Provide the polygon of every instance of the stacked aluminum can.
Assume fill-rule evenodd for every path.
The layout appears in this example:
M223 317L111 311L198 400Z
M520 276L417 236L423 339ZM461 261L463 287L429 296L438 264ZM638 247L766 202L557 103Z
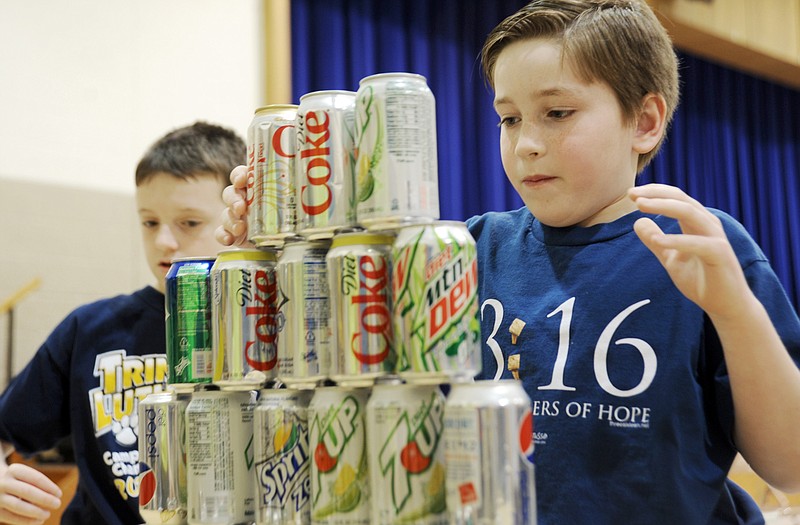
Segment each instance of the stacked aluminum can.
M518 382L472 382L481 367L476 245L463 223L439 220L434 98L423 76L406 73L387 73L363 78L357 92L330 90L305 94L298 105L272 105L257 109L248 130L248 237L256 249L225 250L216 258L180 264L206 264L202 278L198 268L184 269L188 299L171 307L169 280L167 308L168 348L172 353L169 392L140 403L140 420L149 425L140 448L143 478L140 507L147 523L297 525L504 524L535 525L535 493L533 483L533 433L530 401Z

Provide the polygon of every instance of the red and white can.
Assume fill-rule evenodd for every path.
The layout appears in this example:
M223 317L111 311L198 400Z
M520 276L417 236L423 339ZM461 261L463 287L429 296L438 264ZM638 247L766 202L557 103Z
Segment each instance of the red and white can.
M249 240L257 246L279 246L282 238L293 233L296 227L297 221L295 175L294 169L295 157L295 119L298 106L286 104L274 104L257 109L247 132L248 173L246 198Z
M476 523L491 525L536 525L537 517L534 466L533 418L530 399L519 380L500 380L453 384L445 404L443 440L446 469L447 507L452 525L470 525Z
M309 408L309 443L312 456L311 469L312 523L316 525L370 525L370 513L365 415L370 389L337 387L319 387L314 392Z
M287 239L277 263L277 274L280 297L278 308L278 377L283 383L296 388L314 388L319 381L327 377L330 360L331 331L329 323L330 303L327 274L326 257L330 244L329 240L306 241L301 236Z
M477 286L477 255L475 242L464 223L452 221L438 221L430 224L408 226L400 229L392 251L393 316L398 357L398 372L407 382L426 383L472 380L481 370L481 344Z
M421 525L447 525L444 448L442 444L443 420L445 398L438 385L415 385L383 382L379 380L372 389L366 412L372 515L372 525L399 525L409 523Z
M394 371L396 363L393 335L391 307L391 266L390 253L394 237L390 235L366 232L339 233L334 237L326 258L331 300L331 325L334 338L331 350L330 378L344 386L371 386L376 378Z
M355 92L330 90L308 93L301 97L296 119L296 161L295 166L298 209L298 232L311 239L331 237L336 229L351 226L356 223L356 210L354 198L354 142Z
M268 379L277 377L277 303L278 291L275 254L261 249L234 249L220 252L211 270L212 305L214 370L214 383L227 388L258 389Z
M439 219L438 165L437 157L435 100L424 76L408 73L384 73L366 77L360 81L356 102L356 190L358 222L373 231L396 227L401 224Z

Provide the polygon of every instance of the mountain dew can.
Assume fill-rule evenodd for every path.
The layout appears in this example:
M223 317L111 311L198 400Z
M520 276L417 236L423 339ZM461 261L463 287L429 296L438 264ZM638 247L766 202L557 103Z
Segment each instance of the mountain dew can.
M441 444L445 398L438 385L384 384L376 382L367 405L367 434L369 445L369 466L373 525L401 525L405 524L430 525L447 525L445 477L444 448Z
M357 215L359 223L371 230L381 230L420 218L439 219L438 173L437 156L435 100L424 76L408 73L383 73L362 78L356 97L356 183Z
M481 371L480 326L477 286L476 244L464 223L452 221L438 221L430 224L411 225L401 228L392 248L392 307L398 358L398 373L407 381L413 383L436 383L470 380Z
M311 491L309 442L308 429L308 408L312 395L312 390L263 389L254 412L255 504L257 525L301 525L310 523Z
M318 387L314 392L309 408L309 442L311 456L311 523L315 525L370 525L370 513L365 415L370 390L363 388L329 387Z

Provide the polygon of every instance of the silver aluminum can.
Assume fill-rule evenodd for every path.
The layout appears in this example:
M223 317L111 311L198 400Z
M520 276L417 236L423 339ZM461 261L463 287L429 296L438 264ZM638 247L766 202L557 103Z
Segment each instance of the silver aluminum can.
M310 523L311 490L308 424L308 408L313 392L309 390L263 389L254 413L254 455L256 524L261 525L306 525Z
M361 80L357 91L355 147L357 152L356 169L357 221L369 229L384 229L408 222L423 219L434 220L439 218L438 172L436 134L435 100L424 76L408 73L384 73L366 77Z
M394 237L390 235L366 232L336 234L326 258L331 299L331 324L333 335L331 354L330 377L340 385L349 386L371 386L376 378L394 371L396 363L393 335L391 307L391 268L390 253Z
M312 525L370 525L370 515L365 418L366 406L369 395L369 388L319 387L314 392L309 408L309 444L312 457L311 467Z
M277 375L277 300L278 292L275 254L261 249L234 249L220 252L211 270L214 371L214 383L226 388L248 389L259 389L265 381Z
M294 168L295 156L295 119L298 106L287 104L274 104L257 109L247 131L248 171L246 196L248 227L248 239L257 246L279 246L282 238L294 232L297 222L295 176Z
M398 357L398 372L407 382L438 383L452 381L472 380L482 368L480 326L477 287L477 254L475 242L464 223L452 221L437 221L430 224L408 226L400 229L392 250L393 316Z
M300 238L289 238L277 262L277 272L280 297L278 308L278 342L279 380L286 384L298 388L312 388L327 376L330 360L331 331L329 326L330 306L326 261L326 255L331 242L325 240L305 241Z
M139 402L138 409L140 432L138 443L140 474L139 497L139 512L147 525L179 525L187 523L187 488L185 438L185 414L191 394L183 394L172 391L164 391L150 394Z
M533 420L530 399L517 379L453 384L445 404L443 440L446 469L447 505L452 525L533 525L537 524L534 466Z
M444 450L442 445L443 419L445 398L438 385L382 384L376 382L367 405L366 422L367 426L369 475L371 491L372 525L398 525L412 523L419 525L447 525Z
M296 121L296 161L295 166L298 209L298 231L309 239L332 237L334 230L356 224L356 209L354 197L355 186L353 169L354 161L354 145L355 92L330 90L309 93L301 96Z
M187 455L188 523L194 525L238 525L254 522L253 452L251 448L253 437L253 414L257 392L205 390L194 392L186 411L187 441Z

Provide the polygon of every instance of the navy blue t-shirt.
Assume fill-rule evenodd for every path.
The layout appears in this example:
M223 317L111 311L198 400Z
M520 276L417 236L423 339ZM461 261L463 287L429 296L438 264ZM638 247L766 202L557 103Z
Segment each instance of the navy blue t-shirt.
M151 287L147 287L129 295L122 295L79 307L58 325L22 372L16 377L0 398L0 439L12 443L21 454L28 454L51 448L62 438L71 436L79 472L78 489L61 522L68 524L138 524L142 522L138 510L138 402L151 392L162 390L166 382L164 295Z
M737 451L733 442L734 411L723 352L713 325L703 311L679 292L655 256L638 240L632 225L643 214L637 211L610 223L587 227L552 228L540 224L525 207L512 212L488 213L467 221L477 244L483 347L483 379L512 378L507 366L509 355L520 354L519 376L533 403L537 499L539 525L585 524L654 524L764 523L757 508L725 478ZM712 210L722 221L750 285L767 310L795 361L800 364L800 321L764 255L740 224L724 213ZM661 216L652 217L666 233L679 233L678 221ZM510 325L516 318L526 323L515 345L511 340ZM750 521L743 515L748 508L755 514Z

